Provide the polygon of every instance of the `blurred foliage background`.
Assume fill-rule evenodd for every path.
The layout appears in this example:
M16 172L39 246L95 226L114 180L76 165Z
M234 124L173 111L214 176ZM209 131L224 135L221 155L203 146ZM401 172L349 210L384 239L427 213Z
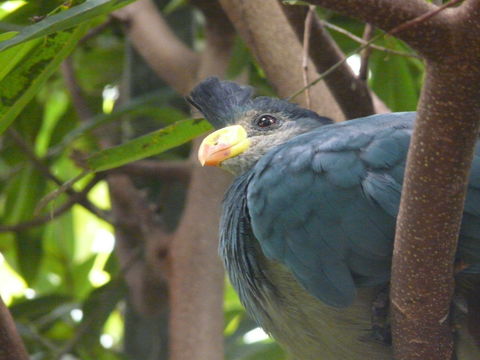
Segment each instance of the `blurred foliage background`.
M191 148L187 141L210 128L205 124L195 127L191 121L188 107L184 100L156 76L132 48L119 23L110 16L110 12L130 1L37 0L33 1L0 1L0 230L0 294L12 313L32 359L156 359L167 359L166 350L153 350L142 334L164 331L135 312L127 298L124 276L129 270L128 266L120 267L113 250L115 245L114 226L110 210L111 202L104 172L90 173L75 183L71 192L64 192L40 207L42 199L82 172L82 160L100 151L99 132L108 131L118 143L126 144L118 152L104 154L91 168L104 170L155 154L155 160L175 161L185 159ZM373 49L369 60L368 81L370 86L392 111L415 110L423 74L422 63L416 58ZM247 318L232 288L227 285L224 298L226 360L285 359L283 351ZM176 34L195 50L204 47L204 19L199 11L183 0L157 1L157 6ZM243 42L237 38L226 78L244 77L263 95L274 95L262 71ZM182 208L185 184L166 187L153 178L138 177L135 185L148 194L149 202L158 206L158 213L165 206L177 209L166 222L174 228ZM318 11L321 18L361 38L364 24L324 11ZM153 144L156 130L171 126L166 140L169 145L144 151L129 140L148 134L144 141ZM332 36L346 54L358 49L359 44L349 36L330 29ZM375 44L406 53L411 52L404 44L393 38L384 38ZM91 112L82 116L71 92L80 91ZM359 54L349 58L349 63L358 71ZM88 2L91 8L80 8ZM88 194L85 200L77 194ZM184 119L183 127L177 124Z

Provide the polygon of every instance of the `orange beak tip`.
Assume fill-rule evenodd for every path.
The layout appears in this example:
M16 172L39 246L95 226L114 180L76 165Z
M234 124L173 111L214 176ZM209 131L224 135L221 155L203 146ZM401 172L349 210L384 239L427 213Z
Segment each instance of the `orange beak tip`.
M208 144L202 144L199 149L198 156L199 161L202 166L218 166L224 160L229 157L230 153L229 146L225 144L210 145Z

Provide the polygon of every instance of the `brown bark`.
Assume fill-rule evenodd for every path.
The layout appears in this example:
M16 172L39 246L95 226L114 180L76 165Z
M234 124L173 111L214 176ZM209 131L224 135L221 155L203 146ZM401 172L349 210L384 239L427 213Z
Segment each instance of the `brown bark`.
M375 25L384 30L389 31L402 24L413 19L436 9L436 6L425 1L421 0L347 0L308 0L309 3L330 9ZM419 28L414 26L395 35L405 41L418 50L426 43L423 37L428 38L430 42L438 41L440 44L442 35L439 33L440 29L437 17L427 22L424 22L420 25L424 36L419 36ZM429 49L422 49L426 51Z
M186 94L189 90L195 78L198 65L198 55L190 49L176 37L160 14L151 0L140 0L129 5L114 12L113 15L125 23L129 38L136 49L157 74L173 88L181 94Z
M286 98L304 87L302 73L302 47L282 11L279 3L275 0L265 0L261 1L249 0L219 0L222 6L237 30L253 53L264 70L268 79L280 96ZM344 119L343 114L324 83L321 82L310 89L311 102L312 110L339 121ZM310 61L309 67L309 79L316 79L318 75ZM307 102L304 93L295 99L304 107Z
M459 8L450 9L427 16L428 12L433 12L439 8L422 1L395 1L391 0L345 1L313 0L309 3L318 4L361 19L394 33L415 48L426 60L426 77L419 105L417 119L408 157L395 243L392 273L391 296L393 315L394 350L397 359L451 359L453 352L452 330L449 325L448 317L454 282L453 277L453 264L468 179L469 170L478 133L480 84L480 62L478 56L480 49L480 2L476 0L465 1Z
M8 309L0 297L0 360L28 360L29 358L28 354L18 333L13 320Z
M230 181L230 176L220 169L207 169L200 167L195 154L201 139L196 139L191 155L191 160L194 164L184 212L180 223L176 231L171 250L172 254L171 301L170 342L171 360L220 360L224 358L223 343L223 295L224 271L218 256L218 228L223 195ZM234 31L220 8L204 1L191 1L203 10L207 21L206 34L206 47L201 56L200 66L197 78L200 80L208 76L223 76L227 68L234 39Z

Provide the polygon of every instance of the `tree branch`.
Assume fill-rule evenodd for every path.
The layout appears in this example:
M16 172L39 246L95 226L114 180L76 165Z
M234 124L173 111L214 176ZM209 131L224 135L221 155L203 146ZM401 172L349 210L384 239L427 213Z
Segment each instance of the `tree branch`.
M73 105L77 114L82 121L87 121L93 117L93 113L89 107L77 81L76 82L75 74L71 57L67 57L62 64L61 69L63 78L66 86L70 93Z
M37 157L34 151L31 147L22 137L19 133L12 128L9 128L9 133L18 146L22 149L34 166L42 173L44 177L52 181L59 186L62 186L64 182L58 178L50 171L49 167L42 162L42 160ZM109 214L95 206L86 198L86 194L79 196L79 193L70 187L65 190L66 194L77 199L74 201L101 219L108 222L112 223Z
M201 139L196 139L191 154L193 165L184 211L179 225L175 232L171 252L172 275L171 288L170 354L172 360L184 360L197 359L220 360L224 359L223 342L223 324L224 320L223 303L224 270L218 257L218 231L221 203L224 191L230 182L230 176L219 169L207 169L200 167L195 158ZM226 17L216 1L196 0L191 2L202 10L206 18L206 46L202 54L197 78L201 79L212 75L223 76L227 68L229 62L235 34L231 25L225 26Z
M139 0L114 12L113 16L125 23L127 33L134 46L137 50L156 73L173 88L181 94L186 94L190 88L195 78L196 70L198 67L198 56L182 42L176 37L158 11L154 4L151 0Z
M367 39L361 38L341 27L335 25L331 23L325 21L321 21L321 24L325 27L333 30L346 36L362 45L366 45L371 38ZM388 48L374 44L368 44L369 48L373 49L390 54L395 55L406 57L420 58L420 56L412 52L412 53L408 52L400 51Z
M78 203L87 196L88 192L95 186L102 177L97 176L88 183L81 192L78 192L70 196L67 201L53 211L43 216L38 217L21 223L9 225L0 225L0 232L15 232L25 230L34 227L42 225L47 223L58 217L67 211L74 205Z
M368 79L369 65L369 60L372 48L373 47L369 46L361 52L360 56L361 58L361 64L358 77L361 81L365 83ZM371 40L373 36L374 32L374 27L369 24L366 24L364 29L363 38L364 41L367 42Z
M281 9L281 5L275 0L266 0L262 1L248 0L239 1L233 0L219 0L222 6L239 33L253 53L266 73L267 77L276 90L279 96L286 98L303 87L302 64L302 47L300 42L289 25ZM320 83L311 88L312 110L337 120L345 119L343 114L324 83ZM318 75L313 66L308 65L310 73L308 78L315 79ZM305 93L298 97L299 103L305 106L306 102ZM265 19L276 19L273 21L265 21Z
M28 360L29 358L28 354L18 333L14 322L9 311L4 303L0 297L0 360Z
M125 273L125 279L128 285L130 298L136 311L146 316L151 316L163 310L168 300L167 278L165 269L166 257L169 253L170 237L159 223L155 220L155 216L148 205L148 201L134 185L128 176L121 174L110 174L107 178L112 201L112 211L118 223L116 230L116 253L123 268L128 266L129 271ZM132 256L140 250L143 256ZM159 267L163 271L154 271Z
M348 119L370 115L375 112L369 90L365 83L356 77L348 64L344 61L337 69L324 78L325 82L330 90L335 99ZM318 73L322 73L343 60L344 55L330 36L325 30L316 15L312 20L312 34L309 54L315 66ZM308 8L304 6L299 6L283 5L282 9L292 27L296 34L298 39L302 39L304 31L304 21ZM354 98L355 102L350 101Z
M159 179L162 181L170 181L179 182L185 184L189 182L192 170L192 164L187 161L167 161L145 160L142 160L127 164L109 171L109 173L121 173L137 177L146 177Z
M307 0L307 2L324 7L369 23L382 29L388 31L404 23L436 9L436 6L421 0L405 0L401 1L393 0L352 0L348 1L326 0ZM408 42L412 40L416 43L416 39L411 39L415 36L411 32L416 32L416 28L411 31L404 31L399 37ZM422 24L423 31L427 31L430 28L434 28L435 24L429 23L428 25Z

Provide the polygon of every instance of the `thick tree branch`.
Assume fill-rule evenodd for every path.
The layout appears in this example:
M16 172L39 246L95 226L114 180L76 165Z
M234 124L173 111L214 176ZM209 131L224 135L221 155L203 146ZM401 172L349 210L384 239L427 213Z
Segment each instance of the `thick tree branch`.
M364 82L357 78L347 63L343 62L337 69L324 78L325 82L337 102L348 119L371 115L374 111L373 104L369 90ZM318 73L322 73L343 60L344 55L330 36L325 30L316 15L312 18L312 25L309 50L309 54L313 62ZM307 14L308 8L304 6L297 6L283 5L282 9L299 40L303 39L305 18ZM350 101L354 98L355 102Z
M354 17L378 27L386 31L389 31L409 21L435 10L438 7L423 0L351 0L347 1L329 0L307 0L307 2L337 11L343 14ZM420 31L433 42L437 38L441 38L439 23L439 17L435 17L427 21L423 22L404 30L395 35L407 42L418 51L429 51L421 48L422 40L417 36Z
M168 300L166 257L169 252L170 237L155 220L154 215L148 204L148 199L137 190L128 176L121 174L112 174L107 177L112 201L112 211L119 224L116 228L116 252L122 267L128 266L129 270L125 274L125 279L128 285L130 298L136 310L143 315L150 316L163 310ZM132 256L140 251L143 256Z
M277 0L265 0L261 1L249 0L219 0L222 6L239 33L253 53L266 73L267 77L276 90L279 96L286 98L303 87L302 64L302 46L290 26ZM312 102L312 109L323 115L328 116L338 121L344 119L343 114L324 83L319 83L310 90ZM316 79L318 75L313 66L308 64L310 79ZM305 93L296 99L305 107L306 101ZM265 19L276 19L271 21Z
M28 354L18 333L14 322L9 311L4 303L0 297L0 360L28 360L29 358Z
M411 142L397 227L392 275L391 297L393 306L394 342L398 359L450 359L453 351L452 334L448 319L451 298L453 293L453 262L462 215L469 169L478 132L478 105L467 102L480 96L480 73L476 73L477 83L471 84L472 74L454 69L449 65L427 64L427 75L418 112L416 128ZM448 96L449 102L437 101ZM452 82L452 75L458 80ZM462 106L452 106L453 102Z
M200 167L196 158L196 154L200 139L196 139L191 155L193 168L184 211L175 235L171 250L172 275L171 288L170 352L172 360L220 360L224 359L223 344L223 295L224 271L218 257L218 225L223 194L230 181L230 176L220 169L207 169ZM223 76L228 65L235 35L232 26L226 23L227 19L216 2L201 0L191 1L202 10L206 18L206 45L201 57L201 63L197 76L199 80L212 75Z
M127 33L135 48L158 75L172 87L181 94L186 94L195 78L196 70L198 67L198 58L196 54L178 39L161 16L154 4L151 0L139 0L129 5L114 12L113 16L120 20L126 24Z

